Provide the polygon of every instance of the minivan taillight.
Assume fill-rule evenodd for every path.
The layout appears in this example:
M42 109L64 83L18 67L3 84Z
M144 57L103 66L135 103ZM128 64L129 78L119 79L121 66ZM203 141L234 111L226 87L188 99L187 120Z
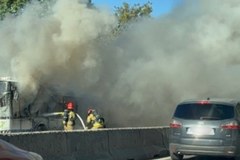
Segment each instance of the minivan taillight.
M235 129L240 129L240 126L236 121L232 121L221 125L221 128L230 130Z
M182 126L183 125L179 122L175 120L172 120L171 124L170 122L170 128L181 128Z

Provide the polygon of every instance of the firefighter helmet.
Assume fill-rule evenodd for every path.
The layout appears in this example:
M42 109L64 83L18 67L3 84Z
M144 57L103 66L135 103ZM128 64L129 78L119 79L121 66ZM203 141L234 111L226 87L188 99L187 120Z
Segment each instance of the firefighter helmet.
M94 110L92 109L88 109L88 112L87 110L88 115L92 113Z
M67 102L67 109L72 110L73 108L73 102L69 102L68 104Z

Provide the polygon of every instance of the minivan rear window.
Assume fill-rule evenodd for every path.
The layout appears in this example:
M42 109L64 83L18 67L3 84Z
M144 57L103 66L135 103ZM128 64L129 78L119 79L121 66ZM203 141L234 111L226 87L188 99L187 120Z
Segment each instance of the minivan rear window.
M183 119L202 120L220 120L229 119L234 117L234 107L229 105L215 104L198 104L195 103L191 104L184 104L178 105L174 114L174 117Z

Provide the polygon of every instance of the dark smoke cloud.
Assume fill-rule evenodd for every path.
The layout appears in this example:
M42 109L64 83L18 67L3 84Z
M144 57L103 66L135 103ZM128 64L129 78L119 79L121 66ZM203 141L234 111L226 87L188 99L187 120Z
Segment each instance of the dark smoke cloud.
M47 83L56 85L66 92L71 92L88 100L83 105L82 113L90 105L96 107L105 117L109 126L141 126L168 125L173 109L178 102L185 99L215 97L238 98L240 93L238 84L240 77L238 73L240 60L239 52L240 32L239 8L240 4L237 0L217 0L185 1L170 14L159 18L146 19L131 25L130 29L113 39L108 38L111 29L118 24L115 18L109 11L88 9L85 5L73 0L60 0L53 6L51 14L39 18L33 13L35 5L27 8L21 16L4 20L0 27L0 61L1 67L0 71L1 75L12 74L20 81L22 90L34 92L42 85Z

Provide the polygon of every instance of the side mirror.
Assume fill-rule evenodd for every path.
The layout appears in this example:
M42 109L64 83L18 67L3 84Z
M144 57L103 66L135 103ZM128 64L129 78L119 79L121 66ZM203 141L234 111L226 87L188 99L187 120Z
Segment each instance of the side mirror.
M19 94L15 89L14 94L13 96L14 100L18 100L19 96Z
M11 86L11 91L16 91L17 90L15 86Z

